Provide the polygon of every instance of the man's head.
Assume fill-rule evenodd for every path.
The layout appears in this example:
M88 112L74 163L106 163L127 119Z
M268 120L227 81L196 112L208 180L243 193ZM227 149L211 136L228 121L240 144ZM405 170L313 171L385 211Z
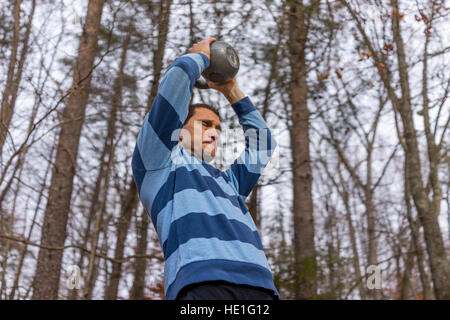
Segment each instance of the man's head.
M206 104L193 104L189 106L188 115L183 126L183 130L180 135L180 142L183 147L199 159L202 159L209 162L214 158L220 141L221 122L219 113L213 106Z

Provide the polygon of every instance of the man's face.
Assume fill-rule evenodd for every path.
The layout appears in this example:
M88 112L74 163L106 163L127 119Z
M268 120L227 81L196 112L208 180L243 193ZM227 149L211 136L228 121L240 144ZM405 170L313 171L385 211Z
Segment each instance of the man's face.
M219 117L212 111L206 108L198 107L195 110L193 115L183 127L184 131L180 135L180 141L182 146L193 154L196 158L205 160L205 161L210 162L214 157L220 141L220 133L221 129Z

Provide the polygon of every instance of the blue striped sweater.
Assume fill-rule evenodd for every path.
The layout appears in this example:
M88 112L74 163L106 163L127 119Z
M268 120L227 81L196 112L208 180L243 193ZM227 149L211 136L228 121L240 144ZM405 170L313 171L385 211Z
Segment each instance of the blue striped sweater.
M175 299L180 290L187 285L204 281L223 280L233 283L250 285L269 289L279 296L264 252L259 234L244 201L259 178L261 171L266 165L276 145L265 122L248 97L231 104L245 133L246 148L226 171L219 170L203 160L195 158L190 152L182 148L177 135L173 136L173 132L182 127L188 112L188 105L192 94L193 86L203 70L208 67L210 62L207 56L201 53L195 53L178 57L169 68L159 86L157 95L150 110L145 118L137 140L132 159L132 168L140 199L150 216L158 235L165 259L164 278L166 299Z

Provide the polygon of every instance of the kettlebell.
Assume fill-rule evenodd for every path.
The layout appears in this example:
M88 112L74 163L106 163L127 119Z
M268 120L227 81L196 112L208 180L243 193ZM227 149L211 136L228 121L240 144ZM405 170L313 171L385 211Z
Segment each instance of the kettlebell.
M210 44L210 66L202 72L202 77L212 82L217 83L223 83L233 79L238 72L240 65L239 57L236 51L232 46L227 43L223 41L216 41ZM205 80L199 78L194 85L196 87L200 89L210 89Z

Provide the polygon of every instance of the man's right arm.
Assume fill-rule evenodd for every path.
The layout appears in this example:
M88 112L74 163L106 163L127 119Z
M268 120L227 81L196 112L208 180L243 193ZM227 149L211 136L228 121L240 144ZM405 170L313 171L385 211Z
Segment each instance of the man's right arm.
M158 88L158 93L153 102L152 107L145 117L144 121L137 140L132 159L132 169L136 184L139 192L146 171L161 169L170 165L170 159L172 148L178 143L177 139L172 139L172 135L175 130L181 129L188 113L188 106L192 93L194 83L199 77L202 71L209 66L209 59L204 53L191 53L180 57L175 60L166 73Z

